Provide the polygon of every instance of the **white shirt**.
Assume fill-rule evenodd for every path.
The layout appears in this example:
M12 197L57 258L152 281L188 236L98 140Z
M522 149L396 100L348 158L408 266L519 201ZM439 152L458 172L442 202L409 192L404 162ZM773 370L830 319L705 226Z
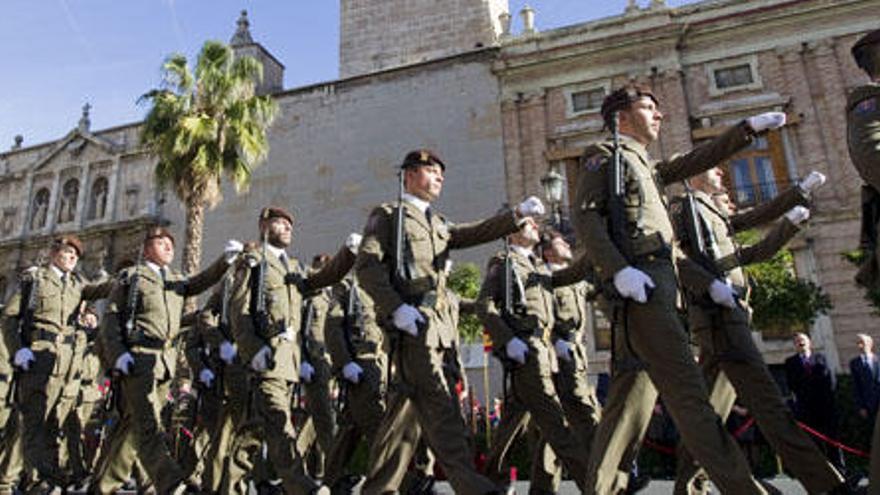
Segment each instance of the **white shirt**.
M145 261L146 265L150 268L158 275L161 277L164 277L163 271L167 271L164 266L159 266L159 265L155 263L150 261Z
M526 258L531 260L535 255L533 250L519 245L515 245L511 244L511 250L521 255Z
M413 205L423 213L430 207L430 202L424 200L413 195L409 193L404 192L402 196L404 201L411 203Z
M54 264L51 264L50 267L55 274L63 281L66 279L66 275L68 273L62 270Z

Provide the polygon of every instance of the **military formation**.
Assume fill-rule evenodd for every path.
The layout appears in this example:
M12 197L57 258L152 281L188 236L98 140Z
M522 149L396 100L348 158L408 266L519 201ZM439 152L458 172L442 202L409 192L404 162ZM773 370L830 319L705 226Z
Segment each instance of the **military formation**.
M767 494L776 490L753 476L744 456L723 424L737 399L746 406L790 474L811 493L858 493L796 424L751 336L750 286L742 267L774 256L808 221L811 195L826 179L814 171L764 205L737 214L724 186L719 165L767 131L785 125L785 114L773 112L750 116L698 148L663 161L652 158L647 149L658 137L663 119L660 102L650 89L631 82L609 94L600 110L610 137L587 148L576 174L572 210L573 238L539 223L545 207L534 196L476 223L453 223L431 206L441 195L446 165L439 155L424 148L407 153L399 167L399 197L373 209L362 232L349 234L335 255L318 255L308 267L288 254L296 219L283 207L267 206L258 213L252 242L228 241L221 256L200 273L184 275L173 269L175 238L163 225L148 228L130 262L115 274L88 281L76 268L84 246L73 234L54 239L45 262L23 271L17 290L3 306L0 370L0 493L49 493L61 489L104 494L128 489L146 493L434 493L434 467L440 468L457 494L512 493L506 462L516 437L528 435L532 458L530 493L555 493L565 475L585 494L619 494L634 490L631 470L659 398L681 433L675 494L707 494L710 480L723 494ZM879 290L880 154L880 30L859 39L852 55L873 81L852 91L847 107L849 149L864 184L863 265L856 280L871 290ZM459 392L468 388L458 331L460 314L477 314L504 369L503 414L483 470L475 467L475 447ZM587 374L588 301L596 304L611 321L611 377L607 400L601 408ZM449 288L452 251L501 240L505 247L489 259L478 299L463 299ZM763 226L767 235L754 245L739 245L736 233ZM880 478L880 449L874 449L870 474ZM354 462L359 449L366 452L366 470L359 473ZM186 310L201 293L203 304L195 311Z

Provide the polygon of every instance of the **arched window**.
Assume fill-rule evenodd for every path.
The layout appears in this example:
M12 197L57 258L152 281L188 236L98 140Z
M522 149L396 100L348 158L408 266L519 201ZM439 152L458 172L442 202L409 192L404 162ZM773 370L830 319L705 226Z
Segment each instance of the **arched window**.
M88 217L89 220L101 219L105 217L109 186L108 181L105 177L101 176L101 177L96 178L92 185Z
M30 225L32 230L37 230L43 228L46 224L50 195L49 189L44 187L38 190L33 201L33 211Z
M78 195L79 191L79 180L72 178L66 181L62 188L62 194L59 202L57 220L58 223L74 222L76 216Z

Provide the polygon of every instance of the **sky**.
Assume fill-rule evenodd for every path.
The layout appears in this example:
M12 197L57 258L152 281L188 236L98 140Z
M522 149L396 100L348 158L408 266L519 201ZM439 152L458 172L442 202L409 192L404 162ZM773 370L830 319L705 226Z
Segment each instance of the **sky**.
M159 84L161 63L168 54L179 52L193 58L205 40L216 39L227 42L235 30L235 22L242 8L248 10L252 36L285 65L285 89L336 79L338 72L339 0L3 0L0 21L0 58L5 66L0 81L0 152L9 150L15 135L23 135L25 147L60 138L77 125L86 101L91 105L92 131L141 120L147 108L137 106L137 97ZM623 13L627 0L509 0L514 34L522 28L517 12L527 3L536 11L536 26L540 31ZM695 0L667 0L669 6L678 6ZM651 0L638 0L645 7Z

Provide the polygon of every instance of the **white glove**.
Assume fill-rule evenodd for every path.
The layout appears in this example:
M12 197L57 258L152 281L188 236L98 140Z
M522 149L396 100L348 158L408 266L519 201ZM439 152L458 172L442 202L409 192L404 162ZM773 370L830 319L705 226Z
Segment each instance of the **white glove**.
M205 368L200 371L199 375L199 379L206 387L210 388L215 378L215 374L208 368Z
M25 347L20 349L15 353L14 358L14 365L20 368L27 372L31 364L35 359L33 352L29 348Z
M785 217L791 222L795 225L798 225L809 219L810 215L810 210L803 206L796 206L785 213Z
M517 210L522 217L531 216L539 216L545 214L545 208L541 200L534 196L530 196L518 205Z
M557 357L565 361L570 362L572 359L571 351L572 345L567 341L563 339L558 339L554 346L556 351Z
M782 112L766 112L746 119L747 123L755 133L759 133L765 130L772 129L776 129L782 127L786 121L786 114Z
M265 371L268 367L268 360L271 355L272 351L268 346L263 346L253 357L251 361L251 366L253 370L258 372Z
M225 260L227 264L231 264L243 250L243 246L241 242L230 238L227 242L224 248L224 254Z
M222 361L227 364L231 364L236 356L237 354L237 347L233 344L226 340L224 340L219 347L219 355Z
M802 190L807 193L811 193L818 187L822 185L826 182L826 176L818 171L811 171L804 179L800 181L799 185Z
M414 337L418 335L418 324L425 321L424 317L418 309L408 304L402 304L393 312L393 323L395 327L402 331L404 331Z
M350 233L345 242L345 246L354 254L357 254L360 245L362 240L362 235L358 233Z
M628 266L615 273L613 282L616 289L622 297L630 298L639 303L643 303L647 302L647 293L646 288L654 288L655 285L652 279L645 273L640 270L630 266Z
M509 358L521 364L525 364L526 359L528 352L528 348L527 344L517 337L513 337L506 345L506 353Z
M348 363L343 367L342 372L345 379L351 383L355 384L359 383L361 374L363 373L363 369L355 362L353 361Z
M130 370L134 363L133 356L129 352L125 352L116 359L115 363L114 368L122 373L122 374L127 375L130 373Z
M711 298L715 303L728 308L733 309L737 307L736 299L736 293L729 283L729 282L716 279L712 283L709 288L709 294Z
M314 375L315 371L314 367L310 363L306 361L302 361L300 364L299 377L306 383L310 383Z

